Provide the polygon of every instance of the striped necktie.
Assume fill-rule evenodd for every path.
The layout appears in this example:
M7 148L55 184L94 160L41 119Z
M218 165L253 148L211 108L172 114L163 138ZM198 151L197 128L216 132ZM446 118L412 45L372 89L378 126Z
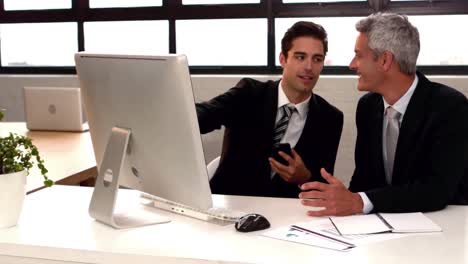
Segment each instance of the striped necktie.
M285 133L287 129L290 118L293 113L297 109L293 106L289 105L283 105L280 109L280 111L282 115L278 122L276 123L274 132L273 141L273 146L278 146Z

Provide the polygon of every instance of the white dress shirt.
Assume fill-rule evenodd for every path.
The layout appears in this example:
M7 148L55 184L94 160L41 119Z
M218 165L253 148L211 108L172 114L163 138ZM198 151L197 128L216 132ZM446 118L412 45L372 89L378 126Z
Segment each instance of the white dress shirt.
M291 103L285 94L283 88L281 80L278 89L278 103L275 124L279 121L282 116L282 112L280 108L284 105L290 105L295 107L297 109L292 114L289 120L287 128L285 133L279 143L289 143L292 149L295 147L301 135L307 118L309 107L310 96L304 101L298 104ZM275 173L272 169L271 174L272 179Z
M415 75L415 78L412 84L407 91L395 104L391 105L385 101L386 100L382 97L384 105L384 109L383 110L385 114L385 109L390 106L401 114L399 121L400 127L402 122L407 108L410 100L412 96L419 81L417 75ZM384 162L387 158L386 145L384 141L386 137L386 130L388 123L388 121L384 114L383 122L382 139L382 146L383 156ZM364 192L359 192L364 204L363 211L364 214L368 214L373 208L373 204Z
M291 103L285 94L281 81L279 85L278 94L278 102L276 118L275 125L282 116L280 108L284 105L291 105L295 107L297 111L294 111L291 116L289 121L288 126L284 135L280 142L281 143L288 143L291 145L291 149L295 147L301 135L307 118L309 107L310 96L304 101L298 104Z

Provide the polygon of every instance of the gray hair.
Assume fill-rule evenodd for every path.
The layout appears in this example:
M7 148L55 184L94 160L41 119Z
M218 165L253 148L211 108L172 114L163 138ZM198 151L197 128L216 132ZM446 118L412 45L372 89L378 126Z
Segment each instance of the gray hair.
M407 74L414 74L416 71L416 63L420 48L419 31L408 20L407 16L391 13L375 13L361 20L356 23L356 28L359 32L367 35L369 48L373 51L375 58L387 50L394 54L396 60L400 67L401 71Z

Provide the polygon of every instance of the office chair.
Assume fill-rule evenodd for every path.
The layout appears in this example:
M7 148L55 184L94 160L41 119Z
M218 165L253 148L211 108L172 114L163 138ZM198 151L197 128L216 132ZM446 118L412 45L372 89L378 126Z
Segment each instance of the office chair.
M211 180L211 179L216 171L218 167L220 159L220 156L218 156L210 162L207 166L207 168L209 180Z

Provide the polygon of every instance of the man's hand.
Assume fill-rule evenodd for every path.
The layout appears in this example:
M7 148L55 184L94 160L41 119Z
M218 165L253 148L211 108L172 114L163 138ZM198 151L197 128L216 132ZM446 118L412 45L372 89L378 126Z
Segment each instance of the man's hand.
M308 206L323 207L326 209L319 211L309 211L306 213L310 216L323 216L334 215L341 216L362 213L363 209L363 202L359 194L351 192L347 189L341 181L331 175L322 167L321 172L322 177L328 182L328 184L319 182L309 182L302 185L301 188L304 191L299 194L299 198L304 199L301 204Z
M299 154L292 148L292 157L283 152L279 150L279 155L285 159L288 163L288 166L282 164L272 158L269 158L270 164L273 171L277 173L287 182L297 184L301 184L307 182L311 178L311 174L309 170L305 166L303 161Z

